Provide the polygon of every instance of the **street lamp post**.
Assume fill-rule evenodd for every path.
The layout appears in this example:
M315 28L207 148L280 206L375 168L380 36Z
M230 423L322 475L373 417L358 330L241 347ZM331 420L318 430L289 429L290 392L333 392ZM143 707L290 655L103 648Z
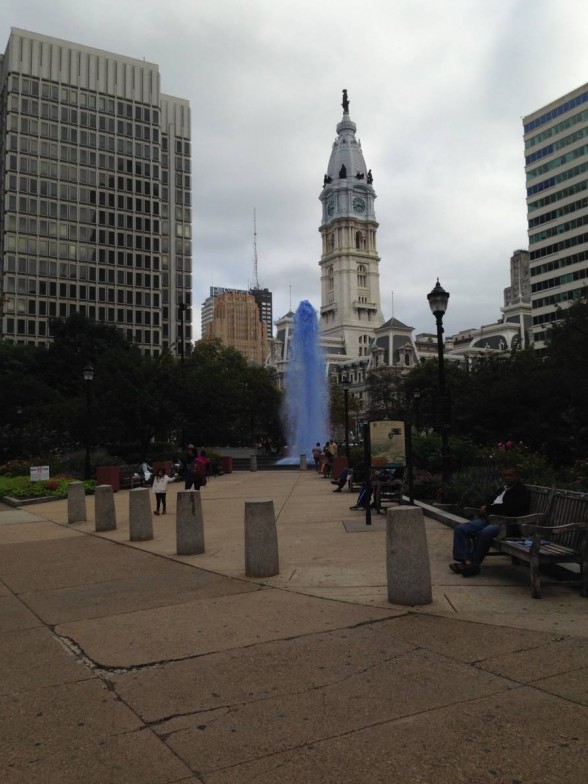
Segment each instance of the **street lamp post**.
M344 410L345 432L345 450L348 468L350 464L349 432L349 398L350 382L349 384L347 373L342 373L342 387L344 394Z
M437 334L440 411L439 421L441 432L442 446L441 450L442 468L442 480L445 484L449 479L448 410L445 388L444 349L443 340L443 317L446 311L450 294L444 290L437 279L437 283L433 289L427 296L430 308L436 320Z
M91 442L90 434L91 420L90 416L91 412L91 386L94 376L94 369L91 364L87 364L83 370L83 378L85 383L86 401L85 443L84 479L88 481L91 477L90 452Z
M415 416L415 429L417 434L420 433L420 396L421 394L419 389L415 389L413 393L414 408Z

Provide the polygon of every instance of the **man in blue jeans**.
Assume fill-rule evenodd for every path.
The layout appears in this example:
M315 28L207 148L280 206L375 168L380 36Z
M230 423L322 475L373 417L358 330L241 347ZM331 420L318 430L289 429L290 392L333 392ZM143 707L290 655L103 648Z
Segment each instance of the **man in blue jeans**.
M465 577L476 576L480 571L480 566L489 550L492 539L496 537L500 530L499 524L489 522L487 518L492 514L510 517L524 516L529 513L530 505L529 492L521 480L521 471L519 466L511 465L503 470L504 485L487 504L481 507L478 517L458 525L454 530L453 551L454 563L449 564L451 570Z

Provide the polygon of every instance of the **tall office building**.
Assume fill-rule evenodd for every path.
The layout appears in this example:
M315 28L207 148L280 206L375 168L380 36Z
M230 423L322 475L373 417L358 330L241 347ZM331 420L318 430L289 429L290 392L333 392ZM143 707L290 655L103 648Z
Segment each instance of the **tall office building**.
M249 289L248 291L222 287L210 287L209 297L202 303L201 310L201 333L203 337L206 335L206 329L207 325L214 317L215 299L223 294L230 293L248 294L253 296L258 308L259 320L265 324L267 337L271 338L273 330L273 301L272 292L267 289L255 288ZM234 302L239 301L235 298Z
M191 175L190 110L188 101L161 93L159 68L154 64L13 28L4 55L0 55L0 260L0 337L33 344L46 344L50 339L50 321L79 312L96 321L114 324L147 355L191 341L192 269L191 226Z
M210 318L202 324L202 338L218 338L225 346L231 346L239 351L250 361L263 366L267 362L269 354L269 346L266 325L261 319L259 309L252 292L233 290L226 290L211 298Z
M533 332L535 348L544 348L546 327L560 317L561 308L580 298L585 291L588 271L588 141L588 83L522 119L524 130Z

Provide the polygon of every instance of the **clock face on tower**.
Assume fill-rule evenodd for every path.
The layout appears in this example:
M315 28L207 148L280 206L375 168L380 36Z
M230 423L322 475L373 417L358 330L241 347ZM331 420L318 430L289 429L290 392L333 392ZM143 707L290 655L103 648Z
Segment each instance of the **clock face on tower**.
M365 200L359 197L355 197L352 203L353 209L356 213L363 214L366 210L366 204Z
M334 214L335 210L335 204L334 200L330 200L327 205L327 210L328 216L332 216Z

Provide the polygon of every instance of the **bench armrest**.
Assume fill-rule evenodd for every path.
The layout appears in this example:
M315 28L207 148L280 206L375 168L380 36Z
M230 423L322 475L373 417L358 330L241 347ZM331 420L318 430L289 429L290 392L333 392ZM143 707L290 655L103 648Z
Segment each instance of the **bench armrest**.
M545 538L549 536L555 536L565 534L577 530L585 530L588 534L588 522L565 524L557 526L535 524L530 522L520 526L524 535L532 535L536 534Z
M488 518L489 523L501 525L501 530L495 538L501 539L506 537L508 526L518 526L523 533L525 533L525 529L533 531L537 529L547 518L547 513L536 513L518 517L512 517L497 515L490 515Z

